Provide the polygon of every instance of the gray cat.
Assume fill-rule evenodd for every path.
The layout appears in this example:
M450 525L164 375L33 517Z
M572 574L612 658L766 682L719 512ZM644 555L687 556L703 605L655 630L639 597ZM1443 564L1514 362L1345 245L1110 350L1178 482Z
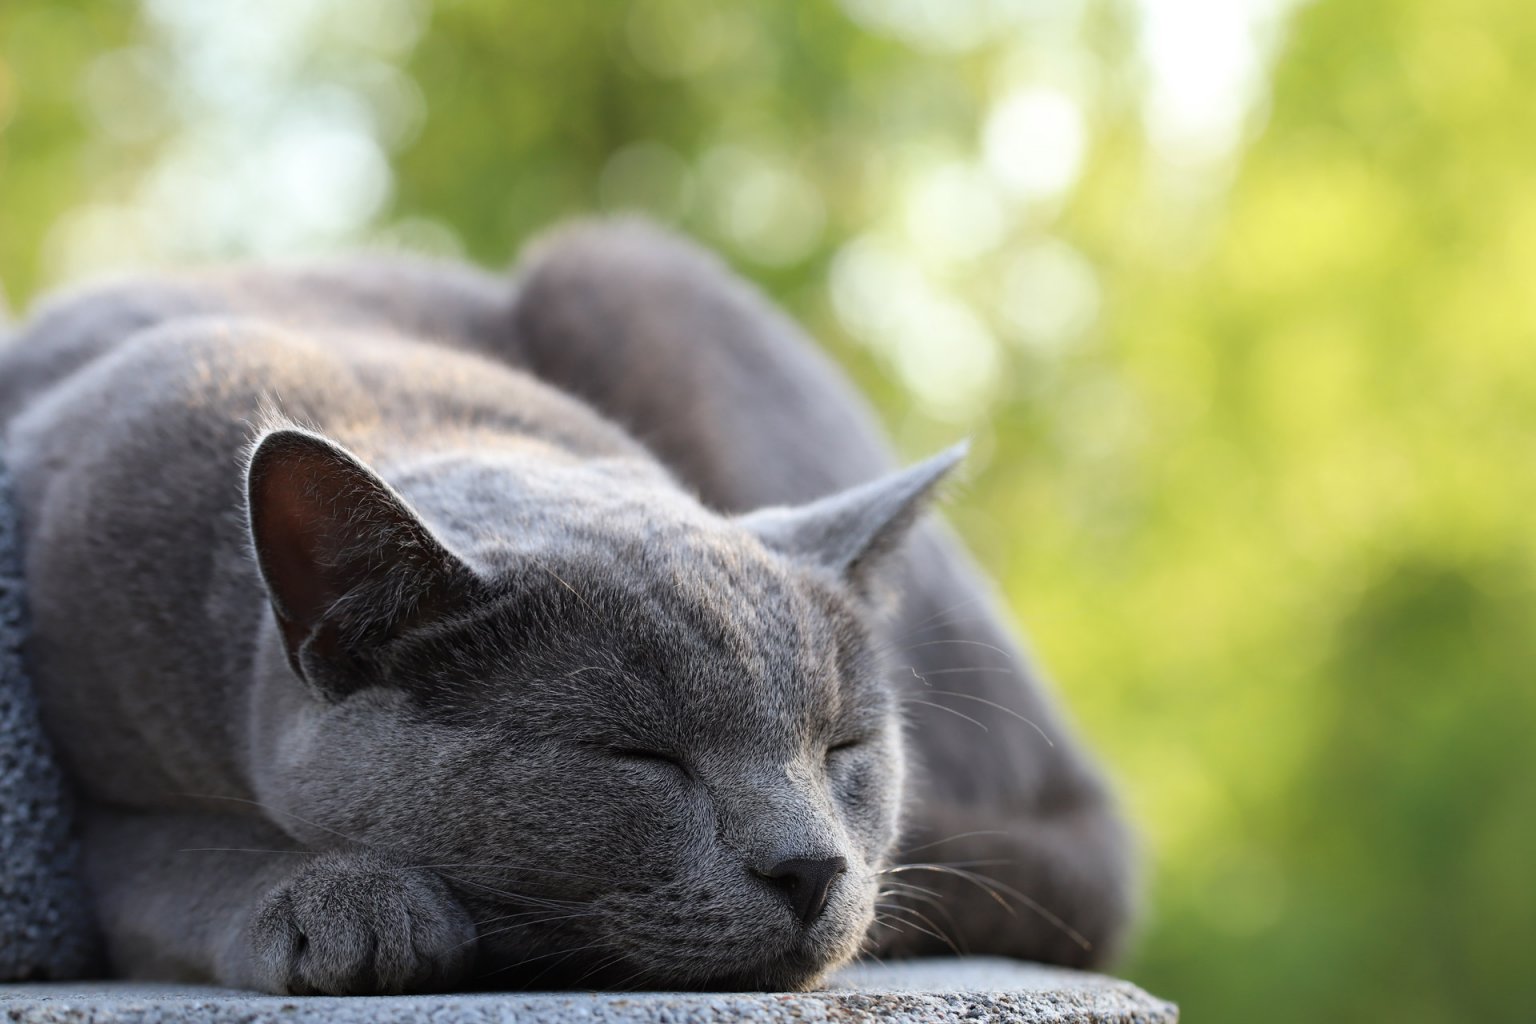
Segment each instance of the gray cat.
M961 454L955 450L898 473L865 406L793 326L709 256L650 227L623 222L572 227L534 247L511 282L463 268L374 259L333 267L240 270L120 282L55 298L0 353L0 439L16 477L35 630L29 653L48 725L83 796L85 862L112 972L133 977L210 981L286 993L381 993L463 986L807 987L862 950L894 956L964 950L1091 966L1112 952L1129 913L1127 838L1101 780L1048 703L984 585L948 533L918 515Z

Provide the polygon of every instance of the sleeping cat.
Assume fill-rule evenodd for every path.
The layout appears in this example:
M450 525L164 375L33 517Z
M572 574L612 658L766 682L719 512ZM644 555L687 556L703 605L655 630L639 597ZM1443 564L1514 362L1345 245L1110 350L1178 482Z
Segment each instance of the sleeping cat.
M328 267L235 270L121 282L55 298L0 351L0 445L16 479L34 628L28 652L48 725L81 792L86 870L113 973L296 993L380 993L467 986L808 987L863 949L896 956L964 949L1082 965L1103 962L1125 926L1129 886L1125 834L1101 780L1048 704L984 585L946 531L919 518L961 451L896 471L868 413L831 366L761 298L692 246L636 222L570 227L535 247L510 282L464 268L375 259Z

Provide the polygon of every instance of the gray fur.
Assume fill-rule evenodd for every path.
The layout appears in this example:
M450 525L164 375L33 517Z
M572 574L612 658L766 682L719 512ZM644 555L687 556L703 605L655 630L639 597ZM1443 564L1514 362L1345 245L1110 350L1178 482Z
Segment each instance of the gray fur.
M374 992L476 983L806 987L869 941L888 953L934 952L932 931L973 949L1079 964L1100 961L1123 928L1128 886L1122 829L1099 780L1046 703L982 585L949 535L914 515L955 455L897 474L862 405L796 329L706 255L641 225L572 228L534 248L512 286L465 269L372 261L334 268L255 270L122 283L55 299L0 357L0 434L15 468L35 626L29 650L46 721L85 800L85 863L110 957L117 972L299 992ZM846 858L821 916L803 928L764 872L787 858ZM882 873L902 843L928 860L992 860L993 894L949 872ZM881 617L877 576L904 597L895 620ZM882 885L892 924L870 931Z
M19 543L12 510L9 473L0 457L0 982L78 977L93 966L93 928L77 871L78 854L70 832L71 806L66 785L41 727L34 691L23 665L22 648L27 629Z

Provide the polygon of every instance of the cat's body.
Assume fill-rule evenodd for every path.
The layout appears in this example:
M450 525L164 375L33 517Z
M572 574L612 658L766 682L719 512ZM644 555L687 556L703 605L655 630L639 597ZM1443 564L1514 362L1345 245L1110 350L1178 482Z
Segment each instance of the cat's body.
M777 314L696 251L639 226L579 228L543 245L512 284L466 270L374 262L327 270L253 271L130 283L57 300L0 353L0 440L17 481L35 629L30 653L48 723L83 794L87 867L113 966L121 972L301 991L368 991L464 984L805 985L858 948L880 900L900 904L872 935L885 952L942 952L947 945L1074 963L1098 962L1123 928L1128 888L1123 834L1101 784L1048 707L987 596L952 540L930 523L886 559L949 460L940 459L857 490L891 465L868 416L831 369ZM887 873L905 774L907 859L974 866L1000 888L943 870ZM903 605L889 624L876 609L881 561ZM746 512L812 501L843 489L844 496L792 511Z

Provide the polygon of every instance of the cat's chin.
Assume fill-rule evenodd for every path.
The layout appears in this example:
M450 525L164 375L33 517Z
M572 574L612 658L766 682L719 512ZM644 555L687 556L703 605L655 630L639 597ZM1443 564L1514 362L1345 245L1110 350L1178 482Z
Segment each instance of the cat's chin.
M831 962L819 958L786 955L778 957L767 963L753 968L726 971L717 975L701 977L694 975L679 977L661 971L637 982L632 973L622 988L645 988L661 990L716 992L771 991L804 991L818 988L828 975L844 962L843 957Z
M803 991L818 988L829 974L852 958L852 953L829 955L802 950L792 950L774 956L759 964L723 970L718 973L701 976L696 971L674 972L663 967L645 968L631 956L607 962L596 971L578 962L536 971L526 976L493 970L486 976L485 987L497 989L535 987L555 990L574 987L594 989L709 991Z
M700 946L695 935L652 933L647 943L626 942L639 928L622 919L605 930L537 938L516 932L491 932L490 941L481 943L479 969L475 973L487 987L501 988L732 991L802 991L816 988L834 971L856 957L873 915L872 904L850 914L853 893L846 893L845 903L810 929L790 928L787 920L770 919L759 928Z
M829 973L844 962L844 957L829 962L823 958L813 959L790 955L778 958L771 964L757 970L725 975L696 986L700 991L803 991L819 988Z
M655 987L675 987L701 991L804 991L819 987L830 973L852 959L855 951L831 953L806 949L797 949L778 954L761 963L746 968L723 971L717 975L682 983L664 983Z

